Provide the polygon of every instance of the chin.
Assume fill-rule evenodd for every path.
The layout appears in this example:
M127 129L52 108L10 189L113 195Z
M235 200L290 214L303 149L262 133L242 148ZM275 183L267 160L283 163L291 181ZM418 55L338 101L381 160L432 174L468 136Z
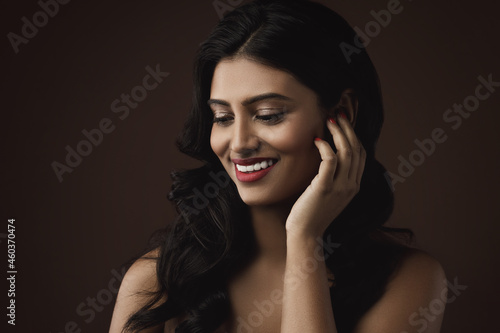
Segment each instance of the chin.
M263 206L268 205L274 203L271 201L273 201L268 194L268 193L264 195L259 190L255 189L243 189L238 188L238 192L240 196L240 197L245 204L249 206Z
M249 188L242 188L244 189L238 187L238 192L243 202L247 205L251 207L264 206L270 206L286 204L288 205L291 202L295 202L296 200L305 189L305 187L299 191L294 195L290 195L291 191L288 190L286 191L274 188L269 188L265 190L256 188L255 189Z

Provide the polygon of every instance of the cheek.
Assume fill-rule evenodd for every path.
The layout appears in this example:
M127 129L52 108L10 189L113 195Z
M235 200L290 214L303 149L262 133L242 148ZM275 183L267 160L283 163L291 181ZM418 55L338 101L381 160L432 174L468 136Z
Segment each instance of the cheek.
M304 125L308 123L298 121L278 129L274 130L270 139L272 145L278 150L287 154L306 153L311 152L316 153L317 149L314 144L314 138L322 135L322 128L319 121L315 124Z
M210 144L212 149L216 155L220 158L221 158L224 153L225 141L224 137L221 132L217 128L213 127L212 128L210 139Z

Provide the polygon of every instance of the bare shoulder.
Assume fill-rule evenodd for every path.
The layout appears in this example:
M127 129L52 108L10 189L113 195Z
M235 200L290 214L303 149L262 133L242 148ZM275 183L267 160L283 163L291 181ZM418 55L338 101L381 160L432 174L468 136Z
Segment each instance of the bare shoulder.
M358 324L356 332L361 333L369 332L408 331L417 329L421 332L439 333L447 299L447 288L446 277L443 267L436 258L421 250L411 249L403 258L398 268L393 274L387 285L385 293L379 301L363 316Z
M442 285L445 278L445 272L440 262L435 258L429 254L423 251L415 249L410 249L408 253L402 260L399 269L395 271L388 286L388 291L406 286L420 286L420 289L431 289Z
M121 287L123 288L130 289L130 291L137 291L142 288L151 291L157 289L156 270L156 259L158 256L159 252L158 248L149 252L140 258L135 261L130 267L126 273L123 279Z
M147 303L150 299L146 292L153 292L158 290L158 284L156 276L156 261L154 258L158 256L158 249L155 249L135 261L127 271L121 283L114 309L109 333L121 333L123 328L129 317ZM163 327L156 327L146 330L140 332L146 333L158 333L163 332Z

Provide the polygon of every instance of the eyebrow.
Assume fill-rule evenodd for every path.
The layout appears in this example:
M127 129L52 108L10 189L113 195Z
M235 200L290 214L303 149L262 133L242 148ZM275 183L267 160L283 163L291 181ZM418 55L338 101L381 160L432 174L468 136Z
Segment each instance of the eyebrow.
M293 100L289 97L276 93L265 93L256 96L250 97L244 100L241 104L245 106L264 100L270 99L274 99L288 101L289 101ZM225 106L230 106L230 105L227 101L216 99L209 99L207 102L208 105L217 104Z

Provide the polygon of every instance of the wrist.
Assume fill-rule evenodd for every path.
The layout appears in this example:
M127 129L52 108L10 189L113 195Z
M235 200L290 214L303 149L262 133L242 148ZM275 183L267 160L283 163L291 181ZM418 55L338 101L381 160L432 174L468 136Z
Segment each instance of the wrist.
M313 273L316 275L318 274L326 279L327 270L325 261L323 245L321 239L316 239L309 237L296 237L292 236L287 238L286 266L290 276L295 277L299 276L303 281L308 276Z
M287 242L300 242L304 243L315 242L323 237L324 232L320 230L316 230L312 227L306 228L288 228L287 226L286 231Z
M287 254L295 255L308 256L314 255L318 259L322 256L322 252L323 248L322 243L322 237L311 233L305 233L287 232L286 238L287 250Z

